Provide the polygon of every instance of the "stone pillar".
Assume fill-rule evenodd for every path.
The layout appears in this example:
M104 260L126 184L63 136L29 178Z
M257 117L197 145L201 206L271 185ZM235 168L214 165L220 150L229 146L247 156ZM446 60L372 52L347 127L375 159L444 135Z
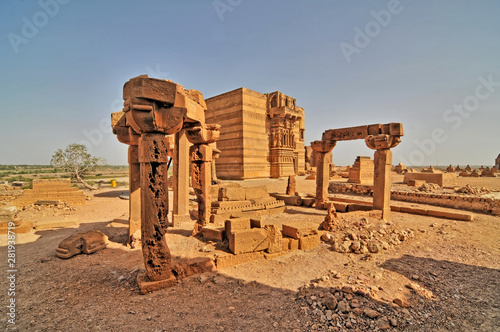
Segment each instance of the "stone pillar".
M367 146L376 151L374 155L374 166L373 205L374 209L382 211L382 220L390 220L391 209L390 208L391 184L392 151L389 149L398 145L401 141L399 136L394 136L383 134L377 135L369 135L365 140Z
M194 235L200 232L202 227L209 223L211 212L211 166L213 150L208 144L195 144L190 148L190 152L192 167L192 185L198 200L198 220L194 227L193 234Z
M143 133L139 141L139 160L140 164L141 210L141 229L142 249L146 273L150 280L157 281L172 278L171 265L171 258L170 251L166 243L165 236L168 225L168 195L167 168L168 162L166 141L164 134L154 133Z
M190 144L184 130L182 130L175 135L175 148L173 162L173 220L172 224L175 226L184 221L190 221L189 208L189 183L190 171L189 148Z
M128 149L129 175L129 242L131 243L133 234L137 232L136 236L138 239L140 235L141 225L141 204L140 181L140 165L138 157L138 145L130 145Z
M318 209L323 209L323 205L328 199L329 173L330 164L331 156L331 152L336 145L336 141L315 141L310 143L312 148L319 156L319 161L317 165L316 184L316 192L315 207Z
M215 160L219 158L221 151L222 150L217 149L215 143L211 143L212 151L211 173L211 182L212 184L216 184L220 183L220 179L219 181L216 174L216 162Z
M375 150L374 157L374 168L373 205L374 209L382 211L382 219L386 220L390 220L390 216L391 210L390 206L391 184L392 151L388 149Z

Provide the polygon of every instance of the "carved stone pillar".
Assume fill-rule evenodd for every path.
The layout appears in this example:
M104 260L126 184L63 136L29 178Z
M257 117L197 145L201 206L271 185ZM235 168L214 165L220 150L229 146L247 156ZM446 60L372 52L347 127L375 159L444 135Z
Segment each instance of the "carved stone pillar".
M336 145L336 141L328 141L317 141L311 142L311 146L314 151L319 155L319 161L317 165L316 184L316 192L315 207L318 209L323 209L324 202L328 200L329 171L331 156L330 157L331 152Z
M129 242L132 243L132 237L135 233L135 238L139 238L140 234L141 226L141 204L140 181L140 165L138 157L138 145L130 145L128 149L129 175Z
M209 124L204 127L195 127L186 129L187 136L189 140L193 145L190 149L190 157L192 170L191 175L193 188L197 197L198 205L198 220L194 227L192 235L197 235L203 227L209 223L211 214L211 187L212 179L211 168L214 150L209 144L217 141L220 135L220 125Z
M392 151L389 149L398 145L401 141L399 137L389 135L382 134L378 135L370 135L365 140L367 146L376 151L374 155L374 166L373 205L374 209L382 211L382 220L390 220L391 209L390 207L391 183Z
M218 180L216 172L216 164L215 160L220 157L221 150L217 149L215 143L212 143L211 145L212 149L212 153L211 172L211 180L212 184L216 184L220 183L220 180Z
M148 276L152 281L156 281L170 278L172 276L171 267L171 258L170 251L166 243L165 236L168 225L168 193L167 170L168 162L166 141L164 134L156 133L142 133L139 143L139 158L141 174L140 180L142 208L141 210L142 250L146 272Z
M175 226L184 221L190 221L189 208L189 184L190 170L189 149L190 145L184 130L182 130L175 135L175 145L173 163L173 219L172 224Z
M212 175L211 172L211 166L213 150L208 144L196 144L191 147L190 152L192 167L192 185L198 200L198 220L194 227L193 234L196 234L200 232L202 227L207 225L209 223L211 211L211 196L210 192Z

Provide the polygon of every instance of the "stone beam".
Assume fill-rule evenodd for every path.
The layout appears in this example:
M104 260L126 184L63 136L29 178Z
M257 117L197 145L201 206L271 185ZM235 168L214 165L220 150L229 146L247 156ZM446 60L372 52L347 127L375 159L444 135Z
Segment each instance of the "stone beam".
M322 140L333 141L341 141L348 140L365 139L371 135L375 135L384 134L394 136L404 136L403 128L401 123L389 123L387 124L377 124L367 125L337 129L330 129L325 131L322 136Z

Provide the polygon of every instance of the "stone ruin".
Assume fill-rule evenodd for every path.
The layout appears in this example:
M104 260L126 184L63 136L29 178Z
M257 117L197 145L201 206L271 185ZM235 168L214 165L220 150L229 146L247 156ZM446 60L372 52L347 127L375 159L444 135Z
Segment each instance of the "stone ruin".
M189 176L198 202L198 210L192 235L201 234L207 239L226 241L230 251L234 254L242 255L266 252L271 255L288 250L312 248L320 242L318 232L314 227L293 225L285 222L280 228L276 225L263 223L259 215L276 212L283 212L284 204L315 206L323 209L328 201L328 185L331 163L331 152L337 141L359 139L364 139L368 147L376 151L373 166L374 197L373 208L381 211L381 220L390 220L390 174L392 158L391 148L399 144L404 129L400 123L380 124L324 131L322 141L312 142L311 146L316 155L317 179L316 197L296 197L294 177L296 173L285 166L274 173L271 165L271 176L290 175L287 194L268 194L264 187L244 188L235 184L211 185L217 182L213 169L214 156L223 158L224 148L217 150L214 145L220 135L220 124L206 124L205 113L207 109L203 95L198 90L186 90L179 84L142 75L134 78L125 83L123 91L124 110L112 114L112 128L119 141L129 145L129 184L130 188L129 215L130 220L129 237L140 230L145 273L137 278L142 292L169 286L175 283L178 277L213 268L214 263L197 261L185 264L181 267L172 265L171 254L165 239L169 213L167 170L168 156L173 157L173 191L174 197L172 226L176 221L189 219ZM293 142L292 125L297 111L289 107L295 102L278 102L283 95L277 93L267 96L267 105L272 111L272 118L286 126L290 122L290 136L278 126L274 128L271 121L271 132L277 135L281 148L296 148L286 142ZM216 261L217 267L227 264L220 256ZM331 203L329 213L334 219L335 211Z
M33 189L27 189L12 202L19 208L32 204L57 205L59 201L72 205L80 205L86 203L86 196L82 191L75 187L71 187L70 179L33 179Z
M124 110L112 114L112 128L119 141L129 145L130 209L130 220L140 218L142 249L146 274L138 279L142 289L168 286L176 282L171 260L171 254L165 239L165 235L168 224L168 216L169 205L167 176L169 145L165 135L175 135L174 168L174 217L185 211L179 211L179 206L188 209L189 169L191 161L192 184L198 201L198 219L192 232L196 234L209 222L212 199L210 194L211 178L211 163L213 159L213 149L210 144L216 142L219 137L220 126L215 124L205 124L206 105L202 94L196 90L186 90L182 86L171 81L150 78L146 75L141 75L126 82L123 89ZM187 141L191 142L192 146L188 147Z
M353 165L349 170L349 175L348 182L352 183L367 184L373 184L374 169L374 165L373 161L370 157L364 156L358 156Z
M243 87L223 94L206 99L206 115L207 121L216 122L221 125L219 142L220 156L216 161L217 178L226 179L278 178L293 175L303 175L305 167L304 152L304 109L296 105L296 99L277 91L270 93L262 94Z
M495 160L495 166L498 171L500 168L500 153Z
M315 152L319 154L319 163L317 167L316 188L315 207L321 209L325 208L325 204L328 200L329 172L330 165L328 156L336 145L337 141L364 139L367 146L371 149L375 150L374 159L373 200L373 209L382 211L381 217L385 220L390 220L390 196L392 157L392 153L391 148L396 147L401 141L400 137L404 135L402 123L390 123L388 124L378 124L368 125L338 129L331 129L324 132L322 136L322 140L312 142L311 145Z

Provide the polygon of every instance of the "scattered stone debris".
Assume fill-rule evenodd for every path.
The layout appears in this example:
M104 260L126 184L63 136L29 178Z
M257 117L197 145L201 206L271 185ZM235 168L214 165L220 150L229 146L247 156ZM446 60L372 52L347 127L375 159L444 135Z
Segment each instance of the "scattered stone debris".
M338 228L342 231L322 236L322 240L326 242L332 243L333 250L340 253L350 253L361 254L378 253L384 250L389 250L395 246L399 245L403 242L415 237L415 231L411 229L397 229L392 222L384 222L375 218L367 217L357 218L350 218L344 215L340 217L344 226Z
M438 184L430 183L423 183L418 189L419 191L428 192L432 192L441 190L441 188Z
M483 194L490 193L490 191L484 187L480 188L474 187L468 184L467 185L456 190L457 193L461 193L471 195L478 195Z
M409 304L405 299L398 298L393 300L393 303L382 300L377 294L374 286L371 290L360 288L356 288L350 285L339 286L326 288L320 287L315 287L315 283L301 287L297 295L297 301L304 304L301 308L303 313L310 315L317 321L315 330L342 331L346 329L360 331L370 331L391 330L396 327L400 328L408 325L413 319L408 309L406 309ZM405 307L396 305L396 303L405 304Z

